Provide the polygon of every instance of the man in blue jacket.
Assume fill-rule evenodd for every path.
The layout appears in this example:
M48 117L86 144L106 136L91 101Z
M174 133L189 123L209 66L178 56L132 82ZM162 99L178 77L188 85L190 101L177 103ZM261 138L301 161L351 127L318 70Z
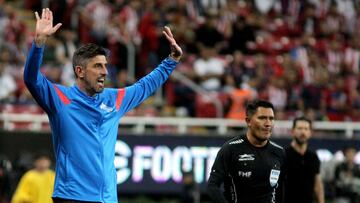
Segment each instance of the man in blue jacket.
M46 39L60 28L61 24L53 25L53 15L49 9L43 9L40 17L36 11L36 21L35 39L29 52L25 66L24 75L25 84L37 102L47 113L52 131L52 139L56 160L56 174L53 197L55 203L82 202L94 202L117 203L116 172L114 165L115 145L117 136L119 119L127 112L141 103L165 82L179 61L182 55L182 50L177 44L169 28L165 27L163 33L169 42L171 50L170 56L162 61L160 65L149 74L133 85L122 89L104 88L105 79L108 73L106 68L107 64L107 53L103 48L93 44L87 44L81 47L73 55L73 66L77 83L70 87L52 83L42 75L39 70L42 60Z

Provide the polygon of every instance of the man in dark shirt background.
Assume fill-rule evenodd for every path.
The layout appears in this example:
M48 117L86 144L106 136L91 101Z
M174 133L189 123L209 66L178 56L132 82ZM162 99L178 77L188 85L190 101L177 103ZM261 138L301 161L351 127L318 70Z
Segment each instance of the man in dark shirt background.
M259 100L248 104L246 108L246 122L248 128L246 134L235 137L224 144L218 153L212 168L208 184L208 193L212 200L217 203L233 203L237 202L246 203L277 203L282 202L282 189L281 184L283 171L282 168L285 156L283 148L277 145L269 140L274 126L274 108L272 104L268 102ZM224 194L221 190L222 185L224 186Z
M344 160L337 165L335 169L335 177L334 184L336 196L336 200L339 202L341 201L349 203L360 203L360 165L355 162L355 157L357 153L357 148L354 146L346 146L343 150Z
M315 195L316 203L324 203L324 196L323 185L320 173L320 161L316 153L308 149L308 141L311 137L312 133L312 122L308 119L304 117L299 117L294 119L291 132L293 138L290 146L286 150L285 173L286 171L285 186L285 203L312 203Z

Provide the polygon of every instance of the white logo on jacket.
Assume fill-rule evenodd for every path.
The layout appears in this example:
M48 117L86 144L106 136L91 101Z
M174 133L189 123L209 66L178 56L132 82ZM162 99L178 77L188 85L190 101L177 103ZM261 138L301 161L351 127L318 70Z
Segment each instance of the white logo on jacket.
M103 103L101 103L100 108L101 109L107 112L111 112L115 109L113 108L108 106Z
M240 177L250 178L252 174L252 171L239 171L238 174Z
M241 154L243 155L239 155L239 157L238 161L251 161L255 160L254 154Z

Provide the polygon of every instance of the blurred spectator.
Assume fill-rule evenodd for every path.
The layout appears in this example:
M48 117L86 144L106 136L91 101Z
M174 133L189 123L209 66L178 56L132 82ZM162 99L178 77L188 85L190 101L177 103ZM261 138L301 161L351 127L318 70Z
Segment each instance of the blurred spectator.
M344 53L344 59L345 71L349 72L351 74L357 74L359 73L360 65L360 40L358 37L354 36L352 36L349 40L348 46L345 48Z
M121 72L120 68L121 69L127 69L130 65L134 66L136 52L135 48L140 46L142 39L138 30L138 27L140 19L139 13L142 5L140 0L130 1L128 4L123 5L118 13L114 13L109 25L108 35L107 44L108 42L108 47L111 53L110 58L110 63L116 68L117 72ZM129 75L130 79L134 79L135 75Z
M47 43L47 49L49 49L49 51L45 52L43 57L43 61L45 67L47 65L49 66L53 66L58 65L62 62L61 61L57 61L59 60L57 59L62 60L62 58L57 58L56 48L59 46L60 42L60 40L59 39L54 37L50 37Z
M360 29L360 3L358 3L358 6L356 8L356 15L354 19L352 27L353 27L352 36L359 36L360 31L359 27Z
M325 34L329 36L339 33L341 33L344 29L344 18L338 11L336 3L332 2L330 5L328 12L323 21L322 29L324 29Z
M295 28L297 20L301 14L303 8L306 1L300 0L281 0L282 14L287 17L286 18L288 22L287 22L292 29Z
M356 148L352 146L348 146L343 150L344 158L345 158L343 162L336 166L335 173L335 181L336 193L337 199L336 197L335 203L360 203L360 166L354 162L357 151Z
M338 12L344 17L344 31L349 34L353 32L354 27L352 26L355 20L356 14L356 7L355 2L357 1L351 0L335 0L337 7Z
M277 77L273 76L270 80L270 81L267 88L268 93L269 101L274 104L274 107L277 113L277 118L281 120L286 119L283 117L284 118L278 117L284 113L286 106L287 99L288 95L287 95L285 79L282 77Z
M229 39L229 52L232 53L236 50L240 51L243 53L249 53L249 48L248 44L255 41L255 33L256 29L255 24L255 19L253 15L246 16L248 17L239 16L236 21L232 24L231 35Z
M301 76L300 71L301 73L300 68L298 64L293 60L289 54L285 54L279 58L281 67L283 68L283 75L286 85L285 87L287 92L287 95L286 110L290 112L298 111L299 109L300 93L302 89L302 85L303 85Z
M0 103L12 101L14 100L14 94L16 90L17 87L14 78L8 72L5 67L5 65L1 59L0 57L0 98Z
M333 0L308 0L308 2L315 6L315 13L317 18L322 19L326 16L329 9L330 5Z
M223 42L224 38L223 34L219 32L217 28L218 22L218 17L216 13L212 12L207 12L205 18L205 22L198 27L195 32L196 34L196 39L197 47L201 53L201 48L216 49L214 50L216 54L223 48Z
M314 74L314 79L312 83L304 85L302 90L300 94L301 97L299 103L299 109L303 111L307 109L315 109L318 111L323 113L326 112L326 107L324 91L325 86L327 82L327 79L323 72L315 71Z
M331 81L329 85L326 89L324 93L326 105L326 110L331 120L342 120L346 112L348 105L347 100L348 102L348 96L346 93L344 86L344 82L343 78L339 77L338 77Z
M52 202L51 195L52 197L53 188L55 177L55 173L50 169L51 163L50 157L45 154L39 154L35 159L34 165L34 169L30 170L23 175L12 198L11 203L25 203L23 202L32 203L47 203Z
M246 61L245 57L242 52L238 51L234 51L231 56L228 60L229 62L226 68L225 69L224 78L225 76L225 90L229 88L239 88L243 82L249 79L249 77L253 75L253 71L252 69L247 67L246 65Z
M169 81L166 85L166 93L167 103L173 106L180 108L184 108L184 114L191 117L195 116L195 106L194 99L196 94L195 91L185 84L181 80L176 78L175 78L173 74ZM194 55L189 55L185 53L183 56L182 63L178 64L176 71L178 72L192 81L196 81L195 80L196 75L193 66L195 59Z
M310 54L314 52L313 47L315 43L315 39L311 33L305 33L301 38L298 46L296 46L292 49L290 53L296 63L299 64L302 70L301 71L303 77L303 81L306 85L307 84L312 82L310 67L310 59Z
M84 30L90 30L90 36L86 35L85 39L83 38L79 38L81 39L83 43L90 42L94 39L96 43L97 43L102 46L106 45L106 38L108 22L110 21L112 12L111 4L108 1L104 0L93 0L86 4L85 8L81 11L81 15L82 23L84 23L85 27L88 27ZM87 33L83 33L84 35Z
M256 99L256 95L254 95L253 91L251 88L243 86L242 88L236 88L230 91L230 103L229 109L225 118L242 120L246 118L246 105L247 103Z
M257 89L259 99L263 99L266 100L268 99L267 88L270 78L273 74L273 73L272 69L267 61L266 56L263 54L257 54L254 56L253 63L255 63L251 66L249 66L250 75L249 80L252 80L256 85L256 91Z
M227 2L227 0L196 0L197 4L197 6L201 12L202 15L207 15L205 14L207 11L211 11L215 13L218 13L220 9L226 6Z
M59 38L59 42L55 44L55 55L56 61L58 61L61 65L62 74L61 76L61 80L63 84L72 85L75 81L75 77L72 65L72 57L77 47L77 44L76 33L70 30L66 30L62 29L64 30L60 30Z
M189 11L185 8L170 8L166 15L167 21L171 26L174 30L173 33L174 35L179 41L180 46L185 48L185 53L189 54L193 54L197 53L196 41L196 34L195 30L197 26L197 22L194 20L189 22L189 20L190 16L187 16L187 15ZM189 2L191 1L186 1Z
M228 1L226 5L222 8L220 9L218 13L219 17L218 25L217 27L220 33L222 33L225 39L228 39L231 34L231 28L233 23L237 21L238 18L239 8L240 10L239 5L237 1L230 0L232 1Z
M21 39L23 37L23 33L26 33L26 30L27 28L24 22L21 20L20 19L14 7L8 6L6 10L8 18L8 19L7 23L3 29L4 29L4 39L7 43L16 44L16 42L20 41L20 37Z
M8 6L4 3L4 0L0 0L0 27L4 28L7 23L8 19L8 18L6 14L5 8ZM0 29L0 44L3 44L4 38L4 29Z
M222 85L222 79L225 69L223 61L218 58L214 50L210 48L206 47L202 47L200 50L200 57L194 61L194 67L195 73L199 80L200 84L205 90L212 91L218 91L221 89Z
M131 38L131 41L138 45L141 41L137 28L138 27L139 19L138 12L140 12L142 5L141 1L139 0L131 0L133 1L129 1L129 3L124 5L120 11L117 17L120 25L119 26L120 30L119 31L125 33L122 35L126 35L127 38Z
M360 84L358 83L355 88L351 88L349 92L350 101L351 109L350 116L351 114L352 120L356 121L360 121ZM360 76L359 74L357 74L357 78L359 78Z
M258 11L263 14L267 14L274 6L274 5L276 2L276 0L254 0L254 3L255 7L257 10Z
M140 46L139 60L139 64L140 68L137 72L137 77L141 77L143 76L150 71L149 67L153 67L154 65L158 63L157 50L159 47L159 33L160 33L157 26L159 16L155 13L147 11L143 16L139 23L139 27L138 27L140 35L142 39L142 42Z
M304 10L303 14L299 17L298 21L299 31L304 34L307 34L318 35L320 27L319 20L316 15L315 5L311 4L306 4Z
M54 23L62 23L62 29L72 29L76 28L76 24L79 22L76 22L76 18L78 14L76 10L78 5L77 5L80 0L48 0L49 2L49 8L53 11L54 17Z
M340 35L335 35L331 41L329 43L329 48L327 49L326 56L328 64L328 70L331 75L338 74L340 73L342 69L342 65L344 56L343 51L343 45L344 45L342 36Z

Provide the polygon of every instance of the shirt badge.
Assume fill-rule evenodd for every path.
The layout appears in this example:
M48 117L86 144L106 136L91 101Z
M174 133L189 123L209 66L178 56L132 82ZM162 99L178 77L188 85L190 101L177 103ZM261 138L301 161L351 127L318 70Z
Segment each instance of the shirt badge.
M101 109L109 113L110 112L111 112L115 109L113 108L108 106L103 103L101 103L100 108Z
M277 186L276 185L277 183L279 178L280 172L280 170L278 170L272 169L270 173L270 179L269 177L271 187Z

